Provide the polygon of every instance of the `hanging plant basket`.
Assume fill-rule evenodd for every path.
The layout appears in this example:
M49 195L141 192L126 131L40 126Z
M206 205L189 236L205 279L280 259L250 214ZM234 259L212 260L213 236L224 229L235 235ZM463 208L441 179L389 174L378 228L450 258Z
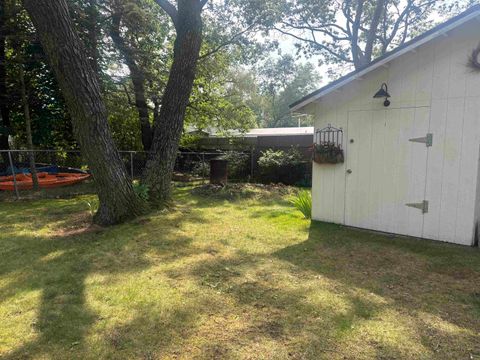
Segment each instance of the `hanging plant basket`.
M343 130L340 128L335 128L330 124L326 127L316 131L312 153L313 161L319 164L336 164L344 162L343 141Z
M313 161L319 164L336 164L344 162L344 153L342 148L334 143L325 143L321 144L314 144L313 155Z

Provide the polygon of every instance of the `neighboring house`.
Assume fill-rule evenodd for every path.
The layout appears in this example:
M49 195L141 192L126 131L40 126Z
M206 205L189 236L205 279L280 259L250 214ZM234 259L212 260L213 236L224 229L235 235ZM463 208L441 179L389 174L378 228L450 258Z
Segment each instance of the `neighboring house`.
M314 127L292 127L290 128L265 128L253 129L247 132L243 133L236 131L232 131L225 135L217 133L213 130L201 132L202 136L198 140L199 147L203 149L231 150L235 149L240 150L253 150L257 152L270 148L274 149L287 150L292 147L297 147L309 157L310 155L309 150L313 142ZM195 130L190 130L188 134L200 134Z
M322 130L330 125L343 131L344 162L336 164L313 164L313 219L380 231L467 245L478 245L478 226L480 215L480 178L479 174L480 126L480 72L467 68L467 59L480 41L480 5L476 6L376 60L368 66L352 73L309 95L291 106L293 111L311 114L315 116L316 142L321 142ZM390 105L385 104L386 91L390 95Z

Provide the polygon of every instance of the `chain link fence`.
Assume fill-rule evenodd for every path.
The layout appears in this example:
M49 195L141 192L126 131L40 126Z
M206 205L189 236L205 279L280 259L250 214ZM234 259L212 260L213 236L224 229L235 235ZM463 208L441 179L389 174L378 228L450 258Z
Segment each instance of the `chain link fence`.
M80 151L70 150L0 150L0 191L0 198L7 199L12 197L21 198L27 198L33 195L32 186L26 186L24 182L32 182L32 162L36 172L40 177L40 191L47 197L74 196L94 192L93 182L91 178L74 186L56 187L48 187L42 186L50 176L68 173L89 173L88 166ZM253 179L255 164L254 151L244 152L233 151L225 152L205 152L179 151L174 171L174 181L207 183L210 175L210 160L222 158L229 162L229 182L248 182ZM133 180L138 180L142 175L148 156L148 152L128 151L119 151L126 170Z

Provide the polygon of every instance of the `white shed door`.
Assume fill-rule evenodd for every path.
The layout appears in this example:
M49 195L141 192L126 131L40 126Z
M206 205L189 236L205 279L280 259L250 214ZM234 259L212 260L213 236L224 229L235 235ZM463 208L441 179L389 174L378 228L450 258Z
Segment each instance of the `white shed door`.
M424 137L428 134L430 107L425 107L411 108L386 109L371 111L354 111L349 113L348 122L346 186L345 209L345 225L418 237L423 235L423 210L413 206L421 204L425 199L426 178L428 153L426 143L414 142L410 140Z

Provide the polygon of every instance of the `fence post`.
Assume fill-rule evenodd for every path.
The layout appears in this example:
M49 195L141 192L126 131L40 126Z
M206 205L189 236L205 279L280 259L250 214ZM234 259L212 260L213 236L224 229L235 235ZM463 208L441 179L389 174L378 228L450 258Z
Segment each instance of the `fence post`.
M254 172L254 148L252 145L250 153L251 159L250 164L251 168L250 175L250 182L253 182Z
M206 169L205 158L205 154L206 153L202 152L202 169L204 184L206 180L206 173L205 175Z
M134 152L130 151L130 155L131 171L131 178L133 182L134 176L134 165L133 161L134 161L133 157L133 153Z
M13 164L11 153L12 152L8 151L8 155L10 164L10 167L12 170L14 184L14 188L16 195L17 200L19 200L19 195L16 178L16 173Z

